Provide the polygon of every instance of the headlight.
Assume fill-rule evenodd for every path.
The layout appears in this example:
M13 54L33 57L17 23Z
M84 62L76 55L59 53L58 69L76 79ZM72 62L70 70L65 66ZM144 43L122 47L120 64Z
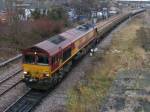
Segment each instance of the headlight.
M49 75L50 74L47 73L43 74L43 77L49 77Z
M25 71L22 73L27 74L27 72Z
M49 74L44 75L47 77L49 77Z

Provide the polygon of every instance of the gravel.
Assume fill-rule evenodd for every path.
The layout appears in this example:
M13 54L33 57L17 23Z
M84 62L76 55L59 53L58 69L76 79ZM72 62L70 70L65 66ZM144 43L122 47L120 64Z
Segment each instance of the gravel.
M148 70L142 70L137 69L139 70L126 70L119 73L118 72L118 76L114 82L112 87L109 93L108 97L104 103L104 104L101 109L100 112L150 112L150 79L149 74L150 76L150 71Z

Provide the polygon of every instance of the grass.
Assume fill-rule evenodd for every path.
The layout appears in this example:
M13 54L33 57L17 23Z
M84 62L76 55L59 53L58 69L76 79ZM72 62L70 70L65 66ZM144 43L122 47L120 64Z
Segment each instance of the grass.
M143 25L143 22L141 18L136 18L129 22L128 26L124 27L121 31L117 31L119 32L113 34L113 39L110 47L108 51L107 50L103 56L97 54L92 60L96 62L95 63L92 68L87 74L85 78L78 83L74 88L68 91L68 93L67 108L69 112L98 112L100 107L100 106L104 100L112 83L115 78L117 72L126 69L136 69L144 67L145 59L146 59L145 50L139 45L138 41L137 30L138 32Z

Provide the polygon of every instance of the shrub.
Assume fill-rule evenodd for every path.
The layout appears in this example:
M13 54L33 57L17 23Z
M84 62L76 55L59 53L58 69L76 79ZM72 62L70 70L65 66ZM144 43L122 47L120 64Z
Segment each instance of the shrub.
M41 36L41 37L46 38L50 36L51 35L53 35L57 33L61 32L61 30L62 30L64 26L63 22L59 21L58 22L50 20L46 18L41 18L32 22L32 27L33 31Z

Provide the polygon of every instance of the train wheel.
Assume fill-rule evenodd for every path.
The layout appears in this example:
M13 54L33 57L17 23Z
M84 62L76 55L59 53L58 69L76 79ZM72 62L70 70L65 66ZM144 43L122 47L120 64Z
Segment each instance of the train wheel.
M55 73L53 77L53 80L52 81L55 86L59 81L58 73Z
M59 71L59 75L62 77L64 77L66 73L65 72L63 66Z
M87 51L87 49L85 48L83 48L82 53L83 56L86 55Z
M61 73L59 70L58 75L58 82L61 82L62 80L65 75L66 74L62 71Z

